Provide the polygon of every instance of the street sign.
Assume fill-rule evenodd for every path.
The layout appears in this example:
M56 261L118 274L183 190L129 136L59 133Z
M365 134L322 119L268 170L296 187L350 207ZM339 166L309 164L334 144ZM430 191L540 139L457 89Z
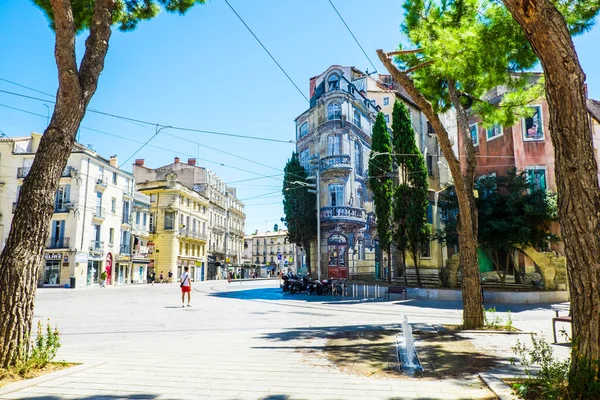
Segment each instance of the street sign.
M279 253L277 254L277 258L280 262L282 260L282 256L281 253Z

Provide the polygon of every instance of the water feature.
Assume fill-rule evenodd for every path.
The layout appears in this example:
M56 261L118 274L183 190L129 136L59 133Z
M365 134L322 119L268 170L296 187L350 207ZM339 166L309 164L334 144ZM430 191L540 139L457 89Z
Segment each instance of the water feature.
M402 327L402 332L398 335L396 344L397 348L399 361L401 365L401 370L407 373L411 374L415 372L422 371L423 369L419 361L416 350L414 337L412 331L412 327L408 322L407 316L403 316Z

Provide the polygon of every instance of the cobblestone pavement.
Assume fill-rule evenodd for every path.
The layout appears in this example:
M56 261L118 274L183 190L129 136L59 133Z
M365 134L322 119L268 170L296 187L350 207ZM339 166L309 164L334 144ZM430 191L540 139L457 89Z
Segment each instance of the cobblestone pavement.
M341 371L326 362L315 362L315 357L308 358L297 350L321 342L328 333L343 330L398 328L404 314L414 325L459 324L461 319L460 303L409 300L384 302L337 300L327 297L281 294L277 281L232 282L215 281L195 284L191 308L181 308L179 288L176 284L76 290L38 289L35 318L50 319L61 331L62 347L57 358L83 364L23 385L10 385L0 389L0 399L104 399L127 398L150 399L263 399L267 400L300 399L447 399L492 398L492 394L478 378L437 380L405 377L398 379L368 377ZM511 308L514 325L525 331L539 331L551 338L551 312L548 306L528 306L498 307L499 315ZM506 360L518 335L474 334L472 339L475 346ZM558 348L566 356L568 350Z

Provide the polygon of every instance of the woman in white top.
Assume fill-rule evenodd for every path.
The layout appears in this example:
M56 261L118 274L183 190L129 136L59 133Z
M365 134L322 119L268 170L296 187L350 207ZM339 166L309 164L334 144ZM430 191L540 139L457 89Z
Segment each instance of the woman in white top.
M191 279L189 274L188 271L189 269L187 265L186 267L185 265L183 274L181 276L180 280L181 284L180 284L182 295L182 307L184 307L184 302L186 292L187 294L188 302L187 306L191 308Z

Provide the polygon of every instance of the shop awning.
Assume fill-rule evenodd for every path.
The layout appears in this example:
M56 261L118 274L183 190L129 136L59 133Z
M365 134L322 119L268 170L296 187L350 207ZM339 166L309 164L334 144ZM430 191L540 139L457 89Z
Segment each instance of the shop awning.
M268 266L266 267L267 271L275 270L276 266Z

